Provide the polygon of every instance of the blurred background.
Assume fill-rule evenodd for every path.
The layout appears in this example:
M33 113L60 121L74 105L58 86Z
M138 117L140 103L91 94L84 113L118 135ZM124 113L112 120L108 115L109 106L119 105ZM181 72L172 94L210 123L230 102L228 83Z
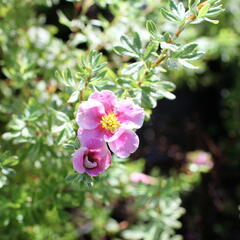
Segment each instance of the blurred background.
M181 41L189 41L197 39L199 45L206 53L203 60L197 62L198 70L172 69L162 77L177 84L176 99L171 101L166 99L158 101L157 106L153 111L151 117L138 132L140 139L140 147L133 157L132 162L140 158L145 158L144 172L149 175L153 169L159 169L162 175L168 177L174 172L187 172L184 166L193 153L207 155L210 160L209 170L203 174L201 179L190 192L181 195L183 208L187 211L180 219L183 227L176 231L187 240L213 239L224 240L240 240L239 218L240 196L240 73L240 1L234 0L224 0L223 4L226 11L220 16L218 25L207 23L190 26L181 37ZM6 132L10 114L9 109L15 109L11 112L20 112L19 106L10 99L21 96L22 88L25 92L34 90L34 83L26 84L32 77L41 76L37 81L45 81L49 83L48 88L57 88L53 78L55 70L65 63L71 66L71 59L87 49L98 49L116 70L120 60L112 50L123 33L139 32L143 40L146 33L144 27L146 19L154 19L162 30L171 28L159 15L158 6L164 6L167 1L124 1L120 4L117 0L85 1L85 5L80 2L51 0L45 1L3 1L0 6L0 37L1 49L0 58L1 62L0 79L1 96L0 109L0 134ZM37 60L37 74L31 72L32 65L27 69L22 66L14 67L9 64L12 58L17 58L25 54L26 58L20 61L29 64ZM1 239L24 239L20 233L9 237L3 229ZM19 81L15 74L18 70L29 73L25 80ZM115 211L112 216L116 218L124 218L124 214ZM78 239L69 236L55 239ZM100 239L114 239L106 235ZM66 53L65 49L77 49ZM2 150L6 147L7 143L2 143ZM88 236L79 239L93 239ZM11 47L11 54L6 52ZM7 200L10 195L5 195ZM125 204L120 203L120 208ZM79 28L83 31L75 30Z

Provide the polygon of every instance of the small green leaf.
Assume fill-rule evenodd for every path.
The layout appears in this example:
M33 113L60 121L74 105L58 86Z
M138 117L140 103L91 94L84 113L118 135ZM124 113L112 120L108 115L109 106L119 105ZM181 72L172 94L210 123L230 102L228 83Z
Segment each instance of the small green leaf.
M73 103L77 101L79 97L80 91L76 90L78 91L75 91L73 92L68 100L68 103Z
M218 24L219 22L219 20L215 20L207 18L204 18L205 20L209 22L214 24Z
M134 34L133 44L136 50L140 55L141 53L141 49L142 47L140 38L138 33L136 31Z
M73 78L71 70L68 68L66 71L66 81L68 82L69 86L73 87L71 88L76 88L76 84Z
M7 132L3 134L2 137L3 139L7 141L8 140L10 140L16 138L20 136L20 132L16 132L12 133L11 132Z
M131 57L138 58L138 55L135 53L131 51L130 51L127 49L121 46L116 46L115 45L114 50L118 55L124 56L128 56Z
M164 42L161 43L161 48L164 49L168 49L174 52L178 51L178 46L176 45Z
M185 8L182 2L179 2L177 11L178 13L179 18L182 20L184 19L185 15Z
M133 51L135 52L136 48L135 49L134 45L132 45L127 37L128 36L123 35L123 37L122 35L120 39L121 41L121 42L127 46Z
M170 0L169 2L171 3L169 4L170 6L171 11L172 10L176 10L177 12L178 8L177 5L175 1L176 0Z
M65 179L67 182L71 182L77 179L79 174L78 173L74 173L74 174L69 175L65 177Z
M196 49L198 45L195 43L189 43L187 44L180 48L180 49L175 56L175 57L179 58L178 57L180 58L184 56L188 56L189 54L193 53L195 49Z
M162 14L167 20L172 21L178 21L179 19L174 15L170 12L165 9L166 8L161 8L161 12Z
M169 91L173 91L176 87L177 86L173 83L168 81L161 81L160 84L165 90Z
M174 100L176 98L174 94L168 91L166 91L162 89L158 89L158 94L159 94L166 98L170 100Z
M198 16L196 17L200 18L204 17L208 12L208 11L211 6L211 4L210 3L206 3L199 11Z
M144 53L143 59L146 60L151 57L155 52L156 54L157 48L158 50L159 43L156 41L150 41L147 46Z
M64 122L66 122L70 120L68 116L64 113L59 111L54 110L56 109L51 109L55 114L56 118L61 121Z
M125 68L122 70L122 74L125 75L131 75L139 71L141 67L142 67L144 63L142 62L137 62L130 64Z
M191 69L198 69L198 67L191 64L185 60L183 59L179 59L180 64L181 64L185 67Z
M192 4L192 0L188 0L188 8L191 9Z
M58 10L57 13L57 14L59 18L59 22L64 25L68 27L69 28L71 28L71 21L66 17L62 11Z
M215 8L211 8L205 16L208 17L216 17L225 11L225 10L221 8L221 6Z
M148 20L146 23L146 27L147 29L150 33L150 35L151 33L154 37L158 32L156 25L152 20Z

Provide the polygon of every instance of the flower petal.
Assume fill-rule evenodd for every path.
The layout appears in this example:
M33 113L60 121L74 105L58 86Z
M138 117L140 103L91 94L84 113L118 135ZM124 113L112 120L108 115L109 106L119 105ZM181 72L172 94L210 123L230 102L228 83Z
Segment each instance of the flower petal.
M74 152L72 159L73 163L73 166L76 171L80 173L82 173L86 172L84 165L84 157L88 152L88 148L84 147L81 147L81 148Z
M141 182L145 184L151 184L149 183L153 182L152 178L148 175L141 173L135 172L130 175L130 180L135 183L137 183Z
M94 92L94 93L90 95L89 99L93 99L98 101L102 103L104 106L105 110L107 114L111 112L113 112L115 104L116 104L117 99L113 92L108 90L103 90L99 92Z
M102 128L98 127L94 129L87 129L79 128L78 131L77 135L79 140L80 140L81 145L88 148L96 149L102 147L104 144L103 133Z
M93 168L86 169L86 171L89 176L93 176L93 177L97 176L105 171L111 164L111 154L106 145L105 144L102 148L91 150L89 152L89 156L97 163L97 167Z
M77 115L76 120L79 126L85 129L93 129L97 127L100 123L100 121L101 117L105 114L104 107L100 102L92 99L84 102L80 104Z
M121 128L109 139L109 143L108 143L110 148L118 157L123 158L127 158L131 153L135 152L139 145L139 139L135 132L132 131L132 130Z
M128 128L130 129L135 128L137 129L141 127L143 123L144 119L144 112L143 108L140 107L133 103L134 102L130 99L126 99L118 102L115 107L115 114L117 115L118 119L121 123L121 124L124 128Z

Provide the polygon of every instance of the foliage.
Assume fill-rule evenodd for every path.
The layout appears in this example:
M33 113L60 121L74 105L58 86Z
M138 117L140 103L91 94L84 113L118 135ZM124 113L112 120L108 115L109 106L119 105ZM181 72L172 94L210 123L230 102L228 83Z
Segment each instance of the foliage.
M207 47L202 45L196 24L218 24L216 18L224 11L219 0L199 1L178 1L171 0L160 3L151 0L143 1L123 0L79 1L63 1L74 10L72 14L63 9L57 11L59 22L51 26L44 13L60 2L56 0L38 0L34 1L24 0L3 0L0 4L0 44L1 48L0 115L2 140L0 147L0 204L0 239L83 239L87 236L97 240L105 236L115 239L142 239L146 240L169 239L181 239L180 235L176 234L176 229L182 228L179 219L185 212L181 205L181 194L190 190L200 179L200 171L193 172L189 170L174 171L169 177L165 177L156 170L151 173L157 181L151 185L138 184L131 182L129 175L133 172L144 171L144 162L140 160L136 161L114 158L112 166L103 174L96 178L77 174L72 170L71 155L80 146L75 134L77 127L74 121L78 105L88 97L95 90L110 89L121 99L129 97L144 108L148 120L151 116L151 110L157 106L157 101L163 98L171 100L176 98L172 92L176 87L170 76L182 66L192 73L203 64L201 60ZM113 217L114 210L125 206L127 214L125 221ZM70 33L65 42L58 37L58 32L64 26ZM219 41L212 40L220 46L228 45L219 35ZM97 17L91 17L90 8L97 8ZM184 35L189 29L196 32L193 37ZM227 32L233 39L235 33ZM226 52L225 57L232 53Z

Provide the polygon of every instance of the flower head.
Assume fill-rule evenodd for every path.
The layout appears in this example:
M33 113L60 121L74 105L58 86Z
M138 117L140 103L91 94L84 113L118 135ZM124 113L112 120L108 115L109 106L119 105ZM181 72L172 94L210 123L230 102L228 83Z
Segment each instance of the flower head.
M199 171L206 172L213 168L214 165L213 160L211 154L200 150L199 151L195 151L187 153L186 158L189 164L188 165L189 170L193 172Z
M155 183L156 179L155 179L152 177L143 173L135 172L130 175L130 180L135 183L139 183L140 182L144 184L151 184Z
M76 171L80 173L84 173L86 172L89 176L93 176L93 177L97 176L101 173L102 173L110 166L111 162L111 154L107 148L106 145L100 148L94 149L93 149L86 147L82 147L76 151L73 155L73 166Z
M100 92L95 92L89 97L88 101L83 102L80 106L77 115L76 120L79 126L78 137L82 144L87 140L91 139L98 147L104 144L105 140L107 142L111 150L119 157L126 158L138 148L139 142L138 136L136 134L132 129L137 129L142 126L144 119L144 110L140 107L134 104L131 99L127 99L118 101L114 93L108 90L104 90Z

